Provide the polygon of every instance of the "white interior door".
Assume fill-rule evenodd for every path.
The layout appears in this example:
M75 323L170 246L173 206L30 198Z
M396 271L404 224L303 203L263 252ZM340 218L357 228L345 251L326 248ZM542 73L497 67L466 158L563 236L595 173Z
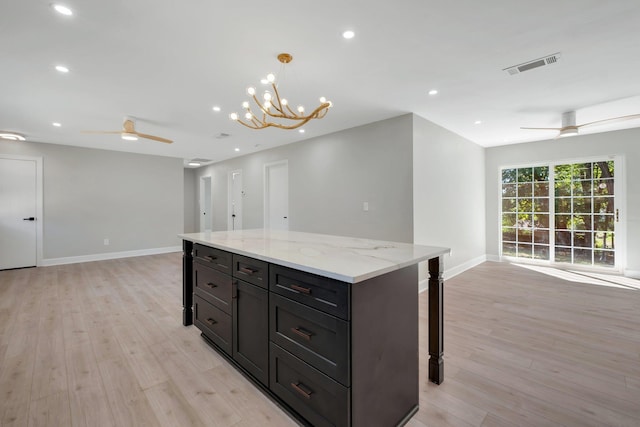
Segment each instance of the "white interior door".
M37 176L36 161L30 160L20 160L0 158L0 269L18 268L36 266L37 256L37 231L36 227L37 197Z
M289 208L288 175L288 161L283 161L265 165L265 219L264 217L265 228L287 230L289 229L288 208Z
M199 210L200 214L199 223L201 232L212 230L212 195L211 197L212 185L211 176L207 176L200 179L200 185Z
M229 172L228 179L228 230L240 230L243 228L242 223L243 218L242 211L243 185L242 187L242 170L237 170L235 171Z

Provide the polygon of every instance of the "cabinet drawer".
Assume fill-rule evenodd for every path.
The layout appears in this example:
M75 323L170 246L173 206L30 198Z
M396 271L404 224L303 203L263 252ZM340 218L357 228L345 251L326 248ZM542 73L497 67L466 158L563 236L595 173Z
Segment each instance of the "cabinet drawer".
M239 255L233 254L233 261L232 272L233 276L266 289L268 289L268 263L260 260Z
M223 350L230 355L232 354L232 321L230 316L197 295L199 294L194 294L193 308L194 316L194 323L203 333Z
M199 244L194 244L193 256L196 261L213 268L231 275L232 254L228 252L219 249L206 246Z
M307 420L311 424L318 427L333 426L349 426L349 389L341 385L274 344L270 342L270 388L273 392Z
M271 264L270 272L270 279L269 284L271 291L275 292L297 301L346 320L349 320L349 299L350 285L344 282Z
M346 386L350 386L349 371L349 327L348 322L272 293L270 300L270 340L312 366Z
M232 314L232 277L219 271L197 262L193 268L193 275L194 291L202 297L228 314Z

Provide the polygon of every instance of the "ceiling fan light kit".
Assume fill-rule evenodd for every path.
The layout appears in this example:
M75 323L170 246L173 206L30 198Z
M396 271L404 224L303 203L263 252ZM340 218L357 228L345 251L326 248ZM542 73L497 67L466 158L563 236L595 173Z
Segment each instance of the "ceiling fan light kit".
M257 106L258 116L251 109L250 103L246 101L242 103L242 107L245 111L244 116L244 121L235 111L229 115L230 119L237 122L246 127L253 129L264 129L270 127L288 130L299 128L311 120L324 118L332 104L332 102L323 97L319 98L321 104L305 116L305 108L299 104L294 111L291 107L287 99L280 96L275 74L271 73L260 81L264 84L270 84L272 91L265 90L262 96L263 101L258 100L255 87L248 87L247 92ZM282 68L293 60L293 56L287 53L282 53L277 56L278 61L282 64Z
M13 132L0 131L0 139L15 141L25 141L26 139L23 135Z

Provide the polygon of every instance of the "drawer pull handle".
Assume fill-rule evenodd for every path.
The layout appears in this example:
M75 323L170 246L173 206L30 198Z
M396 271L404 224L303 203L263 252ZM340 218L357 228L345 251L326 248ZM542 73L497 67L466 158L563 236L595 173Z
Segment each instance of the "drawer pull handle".
M307 340L308 341L310 341L312 336L313 336L313 333L299 327L292 327L291 330L294 333Z
M290 288L299 292L309 295L311 294L311 290L312 289L303 287L293 284L294 285L290 285Z
M209 318L205 321L210 325L213 325L217 323L218 322L211 318Z
M239 270L240 271L247 274L251 275L259 271L246 267L240 267Z
M215 288L218 286L215 284L210 282L206 284L208 285L207 286L211 288Z
M294 382L290 383L290 384L293 389L301 395L307 399L311 399L311 394L313 394L313 391L309 389L303 384L299 382L297 383L292 383Z
M205 256L204 258L210 260L208 261L213 261L217 259L217 257L215 256L207 255L209 256Z

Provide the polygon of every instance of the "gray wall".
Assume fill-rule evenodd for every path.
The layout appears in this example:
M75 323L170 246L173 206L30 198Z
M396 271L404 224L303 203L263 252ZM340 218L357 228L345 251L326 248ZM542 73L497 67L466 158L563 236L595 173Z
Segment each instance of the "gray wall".
M227 230L227 176L230 171L242 169L245 195L243 202L243 228L263 228L263 164L287 159L289 169L289 218L291 230L408 242L413 241L412 118L411 114L378 122L248 155L200 168L196 171L197 185L203 176L212 176L214 230ZM369 212L362 211L364 201L369 202Z
M621 215L627 219L627 261L626 274L640 277L640 166L640 129L632 129L566 138L562 139L496 147L486 149L486 218L487 240L486 251L488 255L498 256L499 250L499 223L498 219L499 205L499 172L502 166L522 165L546 161L569 160L584 157L596 157L606 158L611 155L624 155L624 163L626 198L626 209L621 209Z
M416 244L421 244L448 247L452 249L451 256L445 256L445 274L449 277L484 260L485 250L485 149L457 135L418 116L414 116L413 125L413 156L414 240ZM425 266L421 266L420 277L426 278Z
M183 187L183 165L181 159L83 148L41 143L0 141L0 153L43 157L44 196L43 205L44 217L43 258L48 259L179 246L181 241L175 235L183 231L183 212L184 208ZM103 245L103 238L110 238L110 246Z
M184 168L184 226L183 231L187 233L197 232L197 205L198 201L196 191L196 177L195 170Z

